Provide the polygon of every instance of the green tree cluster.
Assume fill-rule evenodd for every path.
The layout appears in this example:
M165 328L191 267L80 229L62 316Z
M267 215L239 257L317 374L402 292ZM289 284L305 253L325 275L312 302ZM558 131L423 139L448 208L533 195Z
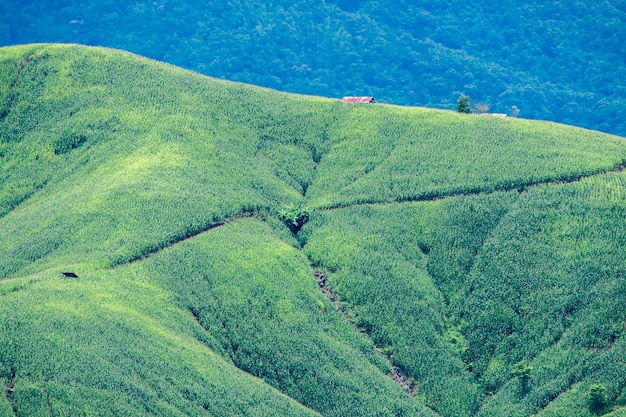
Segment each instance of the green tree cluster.
M589 390L589 407L591 411L597 414L601 414L605 408L607 404L606 392L607 390L605 385L601 384L592 384Z
M458 113L471 113L470 98L469 96L465 95L460 95L457 100L456 108Z
M309 217L308 211L303 209L300 204L291 203L290 206L280 211L279 215L281 219L293 234L297 234L303 225L308 221Z

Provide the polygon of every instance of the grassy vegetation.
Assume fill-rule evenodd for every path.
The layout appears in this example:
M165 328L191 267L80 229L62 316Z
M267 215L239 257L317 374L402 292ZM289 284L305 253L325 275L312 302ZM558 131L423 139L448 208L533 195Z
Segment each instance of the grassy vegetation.
M324 213L310 224L313 231L304 249L315 264L331 272L331 284L348 304L348 311L357 325L369 334L401 370L417 383L417 393L434 409L443 415L469 416L479 403L479 389L459 356L464 344L463 337L449 325L441 308L444 303L443 296L426 271L427 257L423 250L431 245L426 236L432 226L440 221L437 216L441 202L416 205L406 205L353 207Z
M139 415L510 416L623 415L626 409L625 329L626 199L626 142L621 138L555 124L380 105L355 106L330 99L292 95L208 78L118 51L62 45L33 45L0 49L0 392L0 415ZM311 268L325 273L337 304L319 289ZM415 391L410 395L388 375L393 367ZM62 271L75 271L77 279L62 277Z
M41 416L198 415L277 415L317 415L250 375L237 370L231 363L210 350L201 338L202 334L192 317L175 307L171 294L148 281L146 271L139 265L109 270L94 270L76 265L80 279L63 279L58 270L41 273L31 278L0 281L2 302L0 325L4 335L0 355L2 378L6 384L9 378L13 379L12 405L23 415Z
M241 369L262 379L303 404L329 416L388 415L432 415L412 401L384 373L388 372L388 366L375 350L373 344L354 330L321 294L303 255L290 245L280 240L270 227L255 219L246 219L227 224L151 257L147 261L150 276L163 281L176 295L181 308L191 311L203 328L217 339L218 345L215 349Z
M544 182L572 180L595 172L601 172L626 161L621 157L624 140L616 138L599 140L598 132L564 129L558 125L511 119L494 118L412 108L391 107L381 110L380 106L355 107L348 118L332 135L336 141L318 167L316 181L307 194L314 207L335 207L359 203L422 200L451 195L513 189Z

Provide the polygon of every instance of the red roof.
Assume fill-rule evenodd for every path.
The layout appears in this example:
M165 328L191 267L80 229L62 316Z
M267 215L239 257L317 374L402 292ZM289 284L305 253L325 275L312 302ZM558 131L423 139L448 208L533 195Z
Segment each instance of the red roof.
M359 103L376 103L374 97L370 96L347 96L342 98L342 102Z

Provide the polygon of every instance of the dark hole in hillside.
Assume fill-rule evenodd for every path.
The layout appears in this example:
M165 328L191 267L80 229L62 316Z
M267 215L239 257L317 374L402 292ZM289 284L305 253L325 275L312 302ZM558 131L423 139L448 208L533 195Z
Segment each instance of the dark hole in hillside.
M198 323L202 325L201 321L200 312L192 306L191 305L188 309Z
M9 96L6 101L5 106L0 113L0 122L2 122L6 117L9 113L10 109L11 109L13 100L12 93L10 93Z
M419 242L418 245L419 249L421 250L423 254L428 254L430 251L430 247L426 244L423 242Z
M297 235L302 226L309 220L309 214L307 210L302 209L300 205L290 204L292 205L278 214L281 220L290 230L294 235Z
M78 275L73 272L62 272L62 275L69 278L78 278Z

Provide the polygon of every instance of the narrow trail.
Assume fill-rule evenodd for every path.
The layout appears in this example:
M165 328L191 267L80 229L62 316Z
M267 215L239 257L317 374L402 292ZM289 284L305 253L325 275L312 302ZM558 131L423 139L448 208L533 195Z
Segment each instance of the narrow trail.
M234 221L245 219L254 218L264 221L260 216L260 210L257 214L252 212L246 214L223 219L219 221L212 223L206 227L181 239L173 240L162 246L156 248L138 256L136 256L123 263L117 264L113 268L126 264L129 264L140 261L183 242L216 229ZM371 339L369 335L349 320L347 316L347 310L339 303L339 299L336 293L332 288L329 283L326 273L311 267L311 273L316 281L321 292L341 314L343 314L347 322L354 326L358 332L366 335ZM409 381L407 377L401 373L399 369L394 366L392 362L373 341L371 342L389 365L390 371L387 376L398 384L407 394L414 397L415 391L415 384ZM201 321L199 312L193 308L189 308L189 311L199 325L204 328Z
M342 313L346 314L346 309L339 303L338 298L336 293L330 286L328 281L327 276L324 272L315 269L311 267L311 271L313 276L316 280L319 288L322 294L326 296L337 310Z
M44 280L40 275L50 271L57 268L49 268L49 269L39 272L23 276L13 277L4 278L0 279L0 297L9 295L26 289L32 285Z
M585 179L614 172L620 172L626 170L626 160L613 168L592 173L540 181L522 183L492 188L480 188L455 192L443 193L439 192L425 193L417 196L390 200L356 202L344 205L339 205L320 207L316 210L328 211L356 206L377 205L433 201L451 198L476 195L486 195L498 192L505 192L516 191L520 194L524 193L528 188L545 185L555 185L572 183L581 181ZM346 319L352 325L359 331L371 338L368 334L361 329L347 317L348 310L340 303L338 295L330 285L327 275L323 271L317 270L311 267L311 271L318 284L320 290ZM391 370L388 375L395 382L410 396L414 396L416 387L393 363L372 340L374 345L387 362Z
M144 260L151 256L181 243L225 225L234 221L251 218L257 218L261 219L259 215L261 213L251 213L253 212L242 215L235 216L228 218L228 217L218 221L211 223L207 226L200 229L192 233L186 235L180 238L175 238L168 241L162 245L151 248L143 253L132 256L117 263L109 268L110 270L123 265L130 264Z
M421 194L392 199L363 201L359 199L349 203L342 203L316 207L311 211L327 211L359 206L436 201L450 198L479 195L487 195L497 192L505 192L516 191L521 194L528 188L543 185L553 185L573 183L589 178L614 172L620 172L626 170L626 160L608 170L604 170L591 173L553 179L491 187L477 187L472 189L444 192L439 191L425 192ZM168 248L236 220L256 217L262 220L262 215L273 212L268 208L250 210L236 216L223 218L208 225L196 231L183 236L173 238L162 245L149 249L142 253L131 256L118 262L111 268L140 261Z
M552 185L567 184L581 181L585 179L614 172L620 172L626 170L626 160L611 169L590 173L543 180L515 183L502 186L477 188L466 190L443 192L436 191L423 193L415 196L403 197L391 200L369 201L357 201L347 204L341 204L319 207L313 210L325 211L356 206L407 203L426 201L434 201L458 197L477 195L486 195L498 192L505 192L516 191L521 194L531 187L546 185ZM252 218L257 218L262 221L266 221L261 217L261 212L267 215L270 211L266 209L251 210L237 216L227 217L212 223L197 231L178 238L173 239L160 246L154 248L117 264L111 268L143 260L166 249L237 220ZM326 273L311 267L311 273L318 285L320 291L345 318L353 326L361 333L366 335L371 339L370 335L357 327L347 316L348 311L339 301L339 297L330 285ZM389 365L390 371L387 375L410 396L415 396L415 384L403 374L372 340L372 343ZM190 311L196 320L200 323L198 312Z
M414 396L416 387L414 383L409 380L393 363L389 357L383 353L379 346L376 345L369 334L362 329L361 329L347 317L347 311L345 307L340 304L337 294L330 285L326 273L320 270L315 269L311 266L311 273L316 280L319 288L322 293L331 303L344 317L346 321L356 328L357 331L367 336L372 342L376 349L389 365L390 371L387 375L403 389L406 393L412 397Z
M15 405L13 400L14 388L14 384L16 376L15 370L12 367L10 370L9 381L7 382L6 389L6 398L10 405L13 413L16 417L18 416L18 411L16 405Z
M403 196L396 198L373 200L361 200L357 199L353 202L332 204L318 207L314 210L327 211L357 206L378 205L400 203L406 203L436 201L442 200L450 198L471 196L476 195L488 195L497 192L504 192L517 191L519 194L525 192L528 188L545 185L556 185L573 183L597 176L608 174L612 172L621 172L626 170L626 159L619 164L610 169L606 169L585 174L580 174L553 178L541 180L498 185L489 187L485 186L478 186L464 189L445 191L440 191L436 190L425 192L411 196Z

